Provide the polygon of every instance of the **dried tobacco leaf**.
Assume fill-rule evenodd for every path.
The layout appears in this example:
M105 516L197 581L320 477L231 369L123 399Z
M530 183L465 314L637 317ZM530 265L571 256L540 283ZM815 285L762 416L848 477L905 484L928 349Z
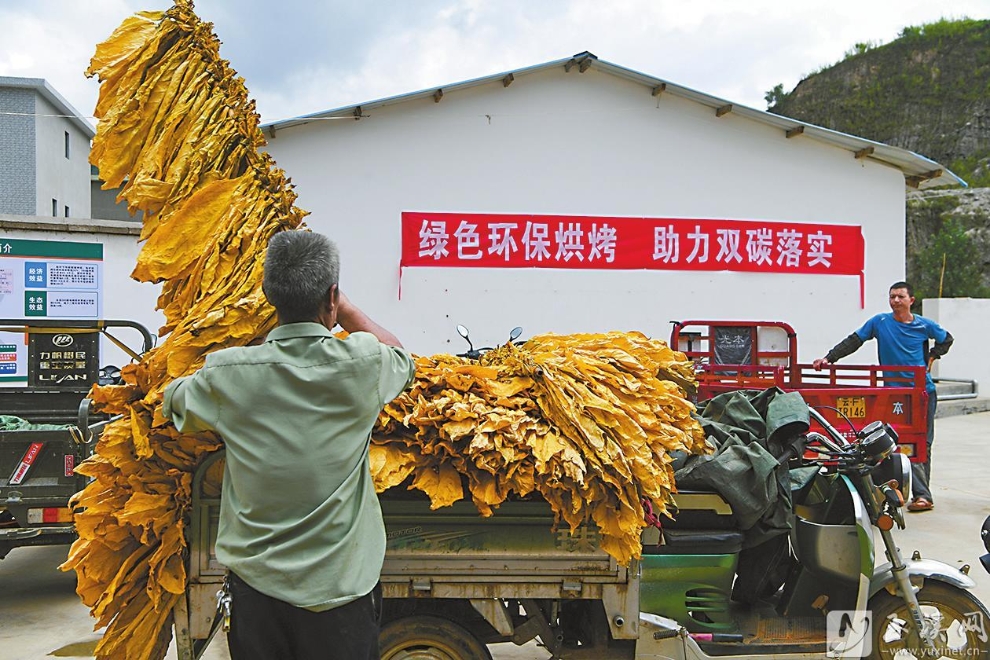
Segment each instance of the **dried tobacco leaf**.
M257 147L264 144L253 102L249 100L243 82L219 55L219 43L209 24L199 21L189 0L179 0L166 12L144 12L127 19L95 52L88 74L100 76L101 87L95 115L100 119L90 158L110 189L124 184L119 196L133 210L145 211L141 250L133 276L141 281L163 282L159 305L166 317L163 344L123 370L124 386L95 387L91 396L102 410L123 416L106 427L93 454L77 471L94 479L74 500L78 537L61 569L77 572L77 592L106 632L96 650L97 658L162 658L171 637L171 609L185 588L185 522L190 504L191 475L206 456L221 446L216 437L180 435L160 415L162 391L173 378L193 372L211 350L245 344L274 327L275 318L260 289L264 249L273 233L300 226L305 213L294 206L295 196L283 172Z
M541 335L518 347L509 344L485 355L481 364L447 355L417 358L417 378L410 389L385 407L373 434L372 467L379 493L409 480L408 488L426 492L434 509L462 500L467 490L481 515L490 515L504 500L537 491L548 501L557 518L573 528L592 521L601 532L603 548L623 564L641 555L639 537L645 522L642 499L650 500L654 511L664 512L674 487L668 452L678 450L696 453L707 451L701 427L692 416L694 408L679 385L666 379L671 372L690 385L694 378L684 355L639 333L610 333L601 334Z

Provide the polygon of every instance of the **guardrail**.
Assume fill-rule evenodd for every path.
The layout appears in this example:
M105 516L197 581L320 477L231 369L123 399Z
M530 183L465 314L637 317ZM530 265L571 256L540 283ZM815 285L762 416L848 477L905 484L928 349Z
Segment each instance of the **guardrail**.
M971 392L952 394L938 394L938 401L944 401L970 399L974 399L978 397L978 383L973 380L948 378L933 378L933 382L937 383L959 383L969 385Z

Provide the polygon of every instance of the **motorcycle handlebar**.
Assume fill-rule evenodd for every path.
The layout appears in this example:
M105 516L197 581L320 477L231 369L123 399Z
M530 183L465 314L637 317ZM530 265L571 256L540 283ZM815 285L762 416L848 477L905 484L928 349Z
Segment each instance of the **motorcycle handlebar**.
M829 450L835 452L841 452L851 443L818 411L813 407L809 406L809 411L810 415L826 432L828 436L817 434L817 440Z
M482 347L477 349L472 349L466 352L456 354L457 357L462 357L464 358L476 360L486 353L494 349L491 347Z

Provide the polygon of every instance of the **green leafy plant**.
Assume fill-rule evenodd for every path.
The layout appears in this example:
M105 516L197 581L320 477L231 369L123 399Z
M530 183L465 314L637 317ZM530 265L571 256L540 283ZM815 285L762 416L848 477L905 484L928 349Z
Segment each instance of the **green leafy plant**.
M990 151L982 151L954 161L950 164L949 169L963 179L971 187L990 187Z
M960 222L954 218L947 218L930 243L909 262L908 277L914 283L917 306L925 298L948 297L990 297L990 288L983 282L982 258L977 247Z
M770 90L766 92L764 97L767 104L768 109L772 108L787 97L787 94L783 91L783 83L779 83Z
M865 42L859 42L854 45L854 47L846 51L844 55L844 60L860 55L883 45L882 42L872 40Z

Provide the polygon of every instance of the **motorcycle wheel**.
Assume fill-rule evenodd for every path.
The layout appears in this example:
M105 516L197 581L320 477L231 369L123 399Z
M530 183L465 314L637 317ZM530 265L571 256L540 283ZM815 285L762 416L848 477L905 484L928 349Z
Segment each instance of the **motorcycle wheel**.
M430 616L414 616L393 621L383 626L379 638L379 643L382 660L491 660L491 656L486 646L460 625L443 618Z
M925 622L924 634L935 641L937 654L933 654L912 625L907 606L900 597L893 596L883 589L870 600L870 608L873 613L873 646L870 658L876 660L896 660L944 658L987 658L989 649L990 615L980 601L964 590L944 583L928 580L917 595Z

